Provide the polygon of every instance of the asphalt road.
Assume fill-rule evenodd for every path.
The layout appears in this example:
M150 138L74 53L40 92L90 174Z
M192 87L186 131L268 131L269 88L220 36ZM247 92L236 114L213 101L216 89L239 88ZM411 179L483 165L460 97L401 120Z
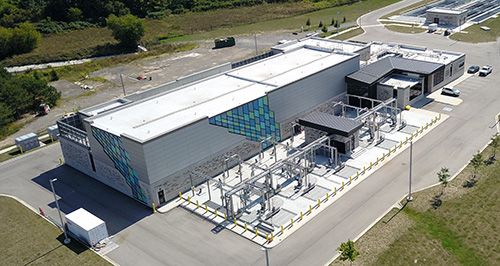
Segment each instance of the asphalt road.
M150 209L67 166L57 166L61 151L57 144L42 149L0 164L0 193L14 195L24 200L34 207L41 207L50 217L57 217L49 182L50 178L57 177L56 190L61 199L60 204L64 213L68 213L80 207L84 207L107 222L108 229L120 247L107 255L122 265L265 265L265 256L258 246L233 233L225 231L215 234L210 232L214 225L181 209L176 209L166 214L152 214ZM452 41L444 37L426 33L412 35L390 32L378 26L366 27L367 33L354 39L358 41L371 41L394 42L426 46L433 49L467 52L466 66L473 64L491 64L494 68L493 73L485 78L474 76L458 85L464 101L460 106L450 106L435 102L428 103L423 109L444 113L450 117L415 143L413 147L413 188L417 190L438 183L436 174L443 165L450 169L450 173L455 174L467 163L471 156L484 146L496 131L494 116L500 112L500 91L496 86L500 81L500 66L497 43L469 44ZM408 187L408 169L409 153L407 149L354 188L269 252L271 265L324 265L336 254L335 250L340 243L357 237L407 193ZM375 25L376 11L363 17L363 25ZM386 9L383 14L399 8L400 3ZM451 107L452 111L443 111L443 107Z

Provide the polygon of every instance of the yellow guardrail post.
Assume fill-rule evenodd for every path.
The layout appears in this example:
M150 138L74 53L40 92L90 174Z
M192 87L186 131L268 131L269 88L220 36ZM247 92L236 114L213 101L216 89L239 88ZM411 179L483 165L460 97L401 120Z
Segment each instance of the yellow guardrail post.
M310 204L309 208L310 206L310 213L312 213L312 206Z
M373 165L372 166L372 162L370 162L370 169L372 169Z
M214 212L214 213L216 217L218 217L217 210L216 208Z
M383 153L382 160L385 160L385 153Z
M357 171L357 177L355 178L359 178L359 171Z
M21 146L19 148L21 154L23 154L23 150Z
M321 203L320 199L318 199L318 207L320 207L320 203Z
M291 218L291 227L293 227L293 218Z
M391 149L389 149L388 154L389 157L391 154Z
M403 143L404 142L400 141L400 149L402 147Z
M235 226L237 226L237 220L235 216L234 221Z
M283 236L284 232L283 225L281 225L281 233Z
M342 190L344 190L344 182L342 182Z
M247 223L245 221L245 233L247 230Z
M273 241L274 237L273 232L271 232L271 241Z
M227 220L227 214L224 214L224 218L226 222Z
M255 228L255 233L257 237L258 235L258 230L256 226Z
M205 204L205 208L206 212L208 212L208 208L207 204Z
M156 212L155 204L153 203L152 202L153 212Z
M188 198L188 203L191 204L191 201L189 195Z
M352 176L350 176L350 184L352 184Z
M301 210L300 215L301 220L303 220L303 212Z
M197 199L196 202L197 208L199 208L199 203Z
M183 193L179 192L179 198L182 199L182 194Z
M395 144L395 147L394 152L396 152L397 148L397 144Z
M337 192L337 188L335 187L334 194L335 196Z
M326 193L326 199L328 202L329 198L329 193Z
M269 242L269 236L267 232L266 233L266 241Z
M379 163L379 158L377 157L376 162L377 166Z
M363 171L364 175L366 172L366 168L367 167L363 166Z

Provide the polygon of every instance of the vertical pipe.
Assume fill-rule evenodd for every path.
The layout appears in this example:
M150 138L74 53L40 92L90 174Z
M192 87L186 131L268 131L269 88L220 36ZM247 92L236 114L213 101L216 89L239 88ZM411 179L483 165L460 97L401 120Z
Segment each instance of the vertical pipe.
M407 199L408 202L412 201L413 199L411 195L411 186L412 170L412 141L410 141L410 161L409 178L409 195Z

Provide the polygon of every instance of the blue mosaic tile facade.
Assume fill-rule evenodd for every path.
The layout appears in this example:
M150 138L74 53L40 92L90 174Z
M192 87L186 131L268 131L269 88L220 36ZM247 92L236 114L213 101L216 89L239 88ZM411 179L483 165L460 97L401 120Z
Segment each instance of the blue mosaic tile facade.
M271 136L275 141L280 141L280 124L275 122L275 112L269 109L268 97L265 96L256 100L243 105L209 119L210 124L211 124L227 128L230 133L246 136L248 140L257 141L267 138ZM267 143L264 143L264 147L266 147Z
M119 137L110 133L94 127L92 127L92 134L101 145L103 149L106 154L113 162L115 167L121 174L125 178L127 185L131 188L132 192L134 198L144 203L147 203L146 197L144 192L140 186L137 173L133 168L129 165L130 159L129 153L122 147L122 142L121 137Z

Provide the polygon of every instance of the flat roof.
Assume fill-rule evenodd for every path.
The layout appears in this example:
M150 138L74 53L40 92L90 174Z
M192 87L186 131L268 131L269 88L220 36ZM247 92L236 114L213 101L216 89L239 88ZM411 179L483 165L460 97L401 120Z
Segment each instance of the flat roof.
M305 46L312 47L316 47L326 49L332 51L341 51L349 53L355 53L361 49L362 49L370 45L344 41L334 40L315 37L310 37L310 38L298 40L292 40L280 45L274 46L273 49L283 51L288 51L294 49L300 48Z
M202 119L212 117L264 96L269 92L286 85L294 82L356 56L355 54L339 54L306 47L280 54L193 83L188 84L178 89L154 96L145 100L126 105L119 109L110 111L87 119L93 122L92 126L102 129L116 135L126 134L138 141L142 142L167 133Z
M86 210L82 208L80 208L76 210L67 215L66 214L66 219L70 220L84 229L84 230L89 231L94 228L104 223L104 221L103 221Z
M359 121L351 119L320 112L313 112L303 118L299 118L299 124L309 127L321 130L326 132L348 137L353 134L363 126L363 123Z
M439 50L431 50L424 47L410 45L390 43L389 44L383 43L372 43L371 48L371 53L375 57L369 61L374 61L384 54L395 54L399 55L404 58L413 59L423 61L438 63L448 64L452 62L465 54L461 53Z
M408 76L395 75L391 75L380 82L380 84L400 88L405 88L413 86L421 82L421 80L417 78L408 77Z
M439 7L434 7L432 8L427 10L426 12L431 12L447 14L453 14L457 15L460 14L465 13L468 11L465 9L458 9Z

